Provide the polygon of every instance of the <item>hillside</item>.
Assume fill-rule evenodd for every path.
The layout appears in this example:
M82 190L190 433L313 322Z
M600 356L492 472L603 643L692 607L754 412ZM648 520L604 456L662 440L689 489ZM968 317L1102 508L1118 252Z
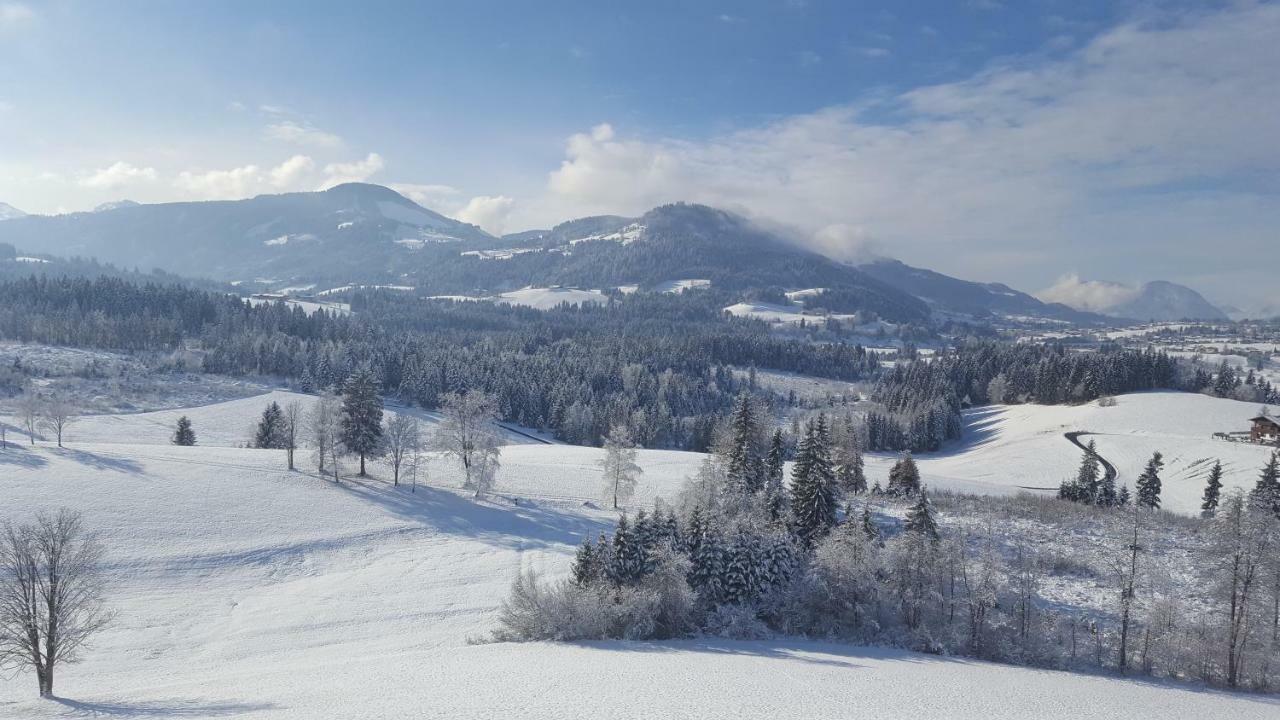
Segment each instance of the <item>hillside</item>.
M615 516L582 503L596 492L599 450L535 444L505 447L499 496L477 503L456 491L458 473L434 462L416 493L381 480L330 482L307 472L285 472L281 452L233 448L265 401L293 397L279 394L181 410L192 418L203 445L180 449L163 443L173 412L88 418L72 428L70 448L12 446L0 452L6 490L0 518L24 518L41 509L63 506L81 509L110 544L110 600L119 617L78 664L61 668L58 700L36 701L29 676L0 676L0 716L18 718L89 717L400 718L413 716L571 718L658 713L675 717L821 717L840 707L891 707L894 714L922 718L1042 717L1058 718L1272 717L1276 700L1155 682L1042 671L884 649L785 639L738 642L704 638L661 643L600 642L471 645L491 630L499 603L517 569L534 567L559 576L579 540L610 527ZM646 485L671 489L701 458L693 453L641 452ZM606 677L610 688L581 703L583 689L597 686Z
M961 280L934 271L909 266L896 260L883 259L858 266L861 271L885 283L906 291L927 302L936 309L978 317L1001 316L1020 318L1059 320L1075 323L1096 325L1106 323L1109 319L1094 313L1080 311L1058 303L1045 303L1026 293L1020 292L1000 283L980 283Z
M250 281L257 278L332 277L374 280L394 273L405 255L425 245L492 239L481 230L427 210L385 187L347 183L322 192L266 195L239 201L191 202L146 205L120 204L93 212L53 216L25 216L0 225L0 240L34 253L92 257L130 267L161 268L174 273L232 281Z

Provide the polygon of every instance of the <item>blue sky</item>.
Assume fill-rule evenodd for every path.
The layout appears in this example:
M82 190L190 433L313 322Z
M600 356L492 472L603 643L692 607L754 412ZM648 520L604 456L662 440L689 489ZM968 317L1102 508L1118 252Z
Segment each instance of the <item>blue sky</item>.
M888 2L477 2L455 3L49 2L0 0L0 200L31 212L75 211L124 197L146 202L243 197L361 179L391 185L422 203L500 232L543 226L590 212L637 213L658 202L686 199L725 206L780 225L826 252L851 259L880 252L965 277L1075 293L1069 274L1131 283L1158 277L1192 283L1220 302L1279 302L1256 258L1276 260L1277 202L1280 16L1274 3L1068 2L1064 0ZM1238 259L1205 262L1226 238Z

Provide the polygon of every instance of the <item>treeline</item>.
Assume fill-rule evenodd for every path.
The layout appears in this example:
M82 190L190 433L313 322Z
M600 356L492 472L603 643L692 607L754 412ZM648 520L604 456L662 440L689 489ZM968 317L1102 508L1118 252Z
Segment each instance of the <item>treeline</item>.
M864 379L877 372L877 359L858 345L810 342L774 337L763 323L726 317L719 311L721 298L648 294L617 298L607 306L562 307L547 311L485 303L434 301L383 290L357 293L351 299L353 314L311 313L281 303L253 306L233 296L170 285L130 283L119 279L60 279L34 277L0 284L0 337L14 340L127 351L168 351L188 345L204 349L203 370L230 375L267 375L290 379L306 391L338 387L360 366L372 367L381 390L427 408L437 408L444 394L474 389L496 396L501 419L551 431L570 443L597 444L613 425L628 425L643 446L706 449L715 423L747 383L732 367L766 368L844 380Z
M567 580L547 584L529 570L518 577L501 613L498 640L661 639L709 634L746 640L783 635L891 644L931 653L953 654L1049 668L1106 669L1275 691L1280 678L1280 485L1274 458L1250 495L1227 493L1204 520L1161 514L1142 490L1130 506L1074 505L1049 498L942 496L938 512L908 455L895 466L884 494L867 488L851 427L819 417L805 428L788 488L781 485L781 457L744 402L721 432L715 455L685 488L677 505L621 518L615 532L581 544ZM1066 583L1072 592L1070 604L1049 595Z
M962 433L961 411L964 406L994 403L1023 403L1056 404L1085 402L1111 395L1155 389L1197 390L1190 366L1154 349L1132 350L1106 345L1097 352L1073 352L1059 344L1013 344L970 340L951 352L909 363L901 363L881 375L871 398L882 407L867 415L867 448L877 450L933 451Z

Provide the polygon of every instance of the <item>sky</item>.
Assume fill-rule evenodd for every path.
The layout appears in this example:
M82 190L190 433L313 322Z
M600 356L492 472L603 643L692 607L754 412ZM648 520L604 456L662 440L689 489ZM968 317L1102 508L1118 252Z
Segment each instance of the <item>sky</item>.
M538 228L588 214L637 214L666 201L700 202L744 213L840 260L887 256L968 279L1001 282L1061 299L1099 293L1098 280L1134 284L1157 278L1187 283L1214 301L1252 309L1280 302L1280 2L1034 0L567 2L130 2L0 0L0 200L33 214L78 211L123 198L144 202L239 198L364 181L388 185L424 205L499 233Z

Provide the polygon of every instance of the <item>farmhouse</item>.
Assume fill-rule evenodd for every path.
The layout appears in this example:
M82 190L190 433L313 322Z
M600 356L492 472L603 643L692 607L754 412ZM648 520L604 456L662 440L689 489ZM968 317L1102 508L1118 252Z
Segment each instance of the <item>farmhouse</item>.
M1260 443L1269 443L1280 442L1280 421L1273 417L1266 415L1260 415L1251 419L1252 427L1250 433L1250 438L1251 442Z

